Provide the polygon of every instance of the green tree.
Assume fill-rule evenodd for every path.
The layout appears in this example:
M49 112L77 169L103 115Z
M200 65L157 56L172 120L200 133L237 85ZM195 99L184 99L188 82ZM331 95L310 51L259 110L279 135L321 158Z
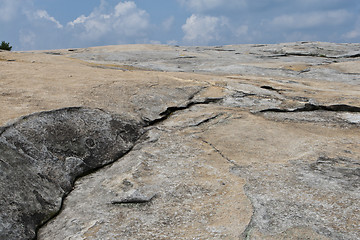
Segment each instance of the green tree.
M12 47L11 45L10 47L10 43L6 43L5 41L2 41L0 47L0 49L5 50L11 51Z

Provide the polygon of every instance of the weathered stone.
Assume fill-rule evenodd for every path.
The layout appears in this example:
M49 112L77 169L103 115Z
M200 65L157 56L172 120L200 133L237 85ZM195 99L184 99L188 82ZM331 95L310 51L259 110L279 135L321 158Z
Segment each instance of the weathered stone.
M22 220L38 222L38 239L359 239L359 193L360 127L359 44L345 44L299 42L271 45L242 45L207 47L188 47L149 45L110 46L85 49L53 51L58 54L2 52L0 64L6 66L0 73L1 85L0 102L3 108L0 118L1 123L29 113L72 106L88 106L31 115L4 130L0 139L2 182L10 182L12 187L4 190L0 199L16 199L24 209L31 207L41 215L28 215ZM113 117L134 127L136 134L122 132L114 133L110 123ZM17 217L19 205L9 205L3 212L5 218ZM9 171L8 159L12 160L18 176L27 176L28 181L21 181ZM92 173L84 161L99 170ZM76 174L84 175L71 186ZM53 112L66 113L52 119ZM55 159L50 167L45 167L45 162ZM99 142L110 142L98 150ZM121 139L106 136L120 133ZM122 124L112 124L117 129L124 129ZM96 153L97 158L86 158L92 152ZM60 122L69 122L69 127L62 126ZM80 118L92 123L86 126ZM66 138L70 131L76 137ZM69 193L61 205L62 197ZM82 117L75 115L80 110ZM2 236L12 236L4 232Z
M57 213L60 209L63 197L71 191L76 178L116 160L130 150L142 133L142 125L134 121L125 120L97 109L77 108L67 108L53 111L39 113L24 117L16 122L2 129L0 137L1 161L1 177L0 186L1 192L0 239L30 239L35 237L35 230Z
M252 208L242 189L244 181L235 175L229 174L229 163L218 158L218 154L197 139L183 131L171 132L167 133L155 128L146 133L146 140L134 149L127 155L102 172L98 172L80 179L64 203L63 209L59 218L49 222L44 229L40 230L39 239L64 239L71 237L82 239L167 239L183 239L196 238L219 239L223 238L234 239L244 231L252 213ZM124 179L131 182L132 186L130 190L124 187ZM140 204L138 200L148 201Z

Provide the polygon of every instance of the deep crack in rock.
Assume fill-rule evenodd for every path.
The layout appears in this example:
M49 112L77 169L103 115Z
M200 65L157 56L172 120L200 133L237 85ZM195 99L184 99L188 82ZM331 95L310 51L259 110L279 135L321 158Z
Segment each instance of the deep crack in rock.
M265 109L258 112L303 112L322 111L341 112L360 112L360 107L353 106L344 104L328 105L330 106L322 105L316 105L308 103L304 105L304 107L293 109L281 109L277 108Z
M275 92L282 93L280 92L284 90L279 89L276 89L270 86L264 85L265 86L261 86L260 88L272 91L277 91Z
M45 109L76 105L98 107L148 120L138 122L113 115L98 109L74 108L62 109L25 116L12 126L0 127L0 185L3 194L0 198L0 239L8 239L1 228L11 220L10 214L18 215L14 219L26 223L21 231L32 236L33 230L46 224L39 232L39 239L91 238L95 239L156 238L247 239L323 239L359 239L359 122L358 69L359 45L297 42L273 45L241 45L210 47L176 47L176 51L170 46L162 47L142 46L143 51L133 51L128 46L91 49L48 52L44 58L38 54L33 61L19 53L0 59L8 67L1 73L4 108L2 121L24 114ZM62 207L63 197L72 190L75 179L97 170L121 158L119 162L82 179ZM71 67L66 64L68 52L89 63L71 61ZM57 115L47 127L32 129L28 122L44 127L52 114ZM33 87L27 87L39 81L44 87L35 92ZM54 69L51 55L59 55ZM6 228L19 232L17 226L9 224ZM113 71L98 69L119 69L127 72ZM55 76L50 80L39 75ZM212 121L223 114L228 117ZM81 112L80 117L71 117L77 112ZM143 70L159 70L144 74ZM71 81L65 80L69 77L76 77ZM222 104L201 105L218 102ZM9 235L12 239L23 239ZM18 214L24 209L25 214Z
M14 167L8 164L15 160L19 160L18 169L5 169L0 187L3 192L22 192L24 196L18 200L9 195L1 200L1 226L0 237L10 239L26 238L31 239L36 238L36 230L59 213L62 205L62 199L71 191L76 179L115 161L128 153L144 131L142 127L154 125L165 120L174 112L186 109L199 104L206 104L218 102L222 98L208 98L203 101L190 101L185 106L175 107L169 107L160 114L161 118L146 123L134 122L121 119L115 115L111 115L100 109L90 109L79 107L66 108L46 112L42 112L23 117L12 125L0 128L0 147L3 152L12 151L9 155L3 154L1 162L9 168ZM128 198L118 201L114 200L112 204L149 203L155 195L149 198L139 197ZM31 186L24 184L25 189L19 190L18 181L10 177L10 174L32 184ZM13 205L21 215L12 219L9 204ZM33 196L33 201L43 206L39 209L35 208L33 203L26 201ZM217 116L204 121L209 121ZM7 182L13 179L12 183ZM14 226L10 228L6 226Z
M146 121L147 125L148 126L152 126L156 124L166 120L167 119L174 113L178 111L184 110L189 108L195 105L205 104L216 103L222 100L222 98L207 98L203 101L191 101L187 103L183 106L175 106L169 107L164 111L160 113L160 118L150 121Z
M134 192L134 193L129 196L124 198L120 200L113 200L111 203L115 205L118 204L142 204L151 202L156 196L156 194L151 194L146 195L141 193L137 191Z

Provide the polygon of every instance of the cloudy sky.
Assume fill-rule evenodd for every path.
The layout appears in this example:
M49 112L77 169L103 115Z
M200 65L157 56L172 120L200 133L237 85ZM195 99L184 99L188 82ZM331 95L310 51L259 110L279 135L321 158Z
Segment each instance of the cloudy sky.
M134 0L130 1L110 0L0 0L0 41L4 40L12 45L14 50L55 49L60 48L74 48L104 45L146 43L181 45L217 45L251 43L273 43L299 41L360 42L360 0L354 0L183 0Z

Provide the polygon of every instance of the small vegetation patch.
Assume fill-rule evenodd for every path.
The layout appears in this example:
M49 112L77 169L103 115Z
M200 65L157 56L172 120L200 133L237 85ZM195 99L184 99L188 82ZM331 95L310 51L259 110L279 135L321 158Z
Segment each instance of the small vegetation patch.
M11 51L12 47L11 45L10 47L10 43L6 43L5 41L2 41L0 47L1 50L4 50Z

